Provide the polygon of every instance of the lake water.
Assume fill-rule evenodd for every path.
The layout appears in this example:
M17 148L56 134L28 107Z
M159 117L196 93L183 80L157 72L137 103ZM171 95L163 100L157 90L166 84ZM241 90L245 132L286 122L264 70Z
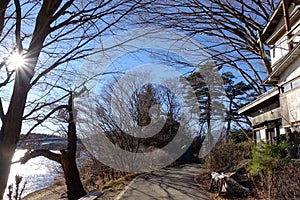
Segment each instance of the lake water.
M24 197L25 195L30 193L36 190L52 185L53 183L54 178L63 176L58 171L58 170L60 166L59 164L41 156L29 160L26 164L22 165L20 163L16 163L11 166L11 171L9 176L8 185L15 183L15 175L19 175L23 177L23 182L22 180L21 187L22 187L24 182L26 181L27 182L22 196ZM14 155L13 162L18 160L25 154L26 150L17 150ZM6 195L5 195L4 199L8 199Z

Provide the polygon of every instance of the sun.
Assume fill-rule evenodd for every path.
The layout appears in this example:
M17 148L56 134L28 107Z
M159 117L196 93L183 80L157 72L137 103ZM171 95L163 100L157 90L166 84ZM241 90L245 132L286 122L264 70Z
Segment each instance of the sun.
M24 56L16 52L12 53L14 54L11 54L8 60L8 64L10 69L13 70L24 66L25 65L25 61Z

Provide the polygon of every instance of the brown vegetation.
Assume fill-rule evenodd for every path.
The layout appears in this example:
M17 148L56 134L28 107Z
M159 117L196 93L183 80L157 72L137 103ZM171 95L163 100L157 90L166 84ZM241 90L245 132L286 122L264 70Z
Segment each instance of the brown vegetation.
M222 143L216 146L206 158L207 170L198 175L197 179L200 184L204 186L205 189L209 190L211 175L209 174L213 171L220 172L234 172L235 174L230 176L240 184L246 187L249 187L251 191L251 196L246 199L300 199L300 191L299 187L300 183L300 159L283 159L277 162L265 170L260 171L257 175L248 173L247 169L252 159L251 152L252 146L252 142L244 142L242 143ZM217 198L227 198L232 199L236 197L226 195L221 197L219 197L214 190L214 196Z
M92 157L89 157L84 160L80 169L81 178L85 189L86 191L101 190L102 192L102 187L108 182L113 181L111 180L116 180L129 174L126 174L128 173L118 171L111 168L99 162L99 161Z
M297 160L292 160L288 162L280 162L273 166L270 174L265 173L265 172L253 178L253 182L255 183L257 197L265 199L300 199L300 191L299 187L300 183L300 159L295 159Z
M207 167L213 171L223 171L228 170L239 164L242 161L246 159L250 159L251 157L251 149L252 143L247 141L248 142L238 143L237 144L231 143L220 143L216 145L216 146L206 158L206 163Z

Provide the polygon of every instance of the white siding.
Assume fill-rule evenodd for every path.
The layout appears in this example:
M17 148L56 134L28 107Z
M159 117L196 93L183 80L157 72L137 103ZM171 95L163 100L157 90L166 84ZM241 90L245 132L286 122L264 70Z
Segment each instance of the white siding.
M261 129L260 132L260 139L264 141L266 141L266 129Z
M299 20L298 24L293 27L292 26L293 34L293 35L297 34L298 35L294 38L293 42L295 43L300 42L300 36L298 32L300 31L300 22Z
M289 118L291 123L295 122L300 121L300 89L296 89L287 93L288 108L289 114Z
M280 130L280 135L285 135L285 129L282 127L280 127L279 132Z
M271 64L274 65L277 61L288 53L288 42L286 34L277 41L275 43L271 48L270 51L271 60ZM291 28L292 32L292 36L296 35L298 35L293 38L293 42L294 44L300 41L300 36L298 32L300 31L300 21L297 23L292 27ZM276 27L275 31L275 33L277 28L278 30L278 27ZM284 26L281 24L280 22L280 26Z
M274 65L277 61L288 53L287 37L285 36L283 37L278 41L275 44L271 49L270 53L271 57L271 64Z
M300 76L300 57L298 57L289 67L289 68L284 71L281 75L280 77L279 84L280 85L286 82L290 81L295 78L299 76Z

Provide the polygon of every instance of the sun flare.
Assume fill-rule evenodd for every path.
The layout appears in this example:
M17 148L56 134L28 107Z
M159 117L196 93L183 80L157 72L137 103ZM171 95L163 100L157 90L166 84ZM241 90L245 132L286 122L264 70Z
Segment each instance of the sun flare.
M25 62L24 56L16 52L12 54L9 58L8 62L11 69L16 69L21 67L24 66Z

